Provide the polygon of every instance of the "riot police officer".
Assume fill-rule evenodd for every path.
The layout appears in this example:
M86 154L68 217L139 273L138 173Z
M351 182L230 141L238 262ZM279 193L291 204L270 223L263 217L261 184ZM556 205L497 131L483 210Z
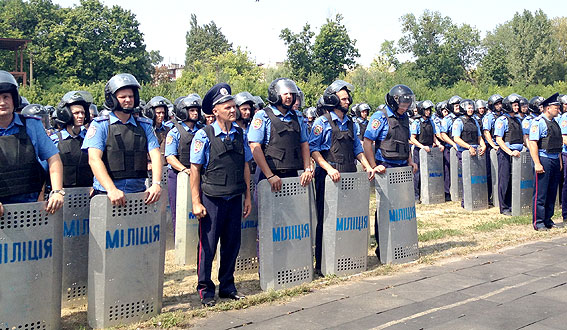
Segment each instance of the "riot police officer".
M237 117L236 121L237 125L243 129L246 134L248 133L249 129L249 125L252 117L252 113L255 105L255 101L254 96L249 93L250 92L245 92L247 91L238 93L235 97L235 101L237 108L236 117Z
M325 104L331 110L326 114L316 119L313 125L309 140L311 156L317 164L315 171L315 195L317 216L315 254L315 274L321 276L322 237L323 233L325 186L325 179L327 175L335 182L339 181L342 173L357 172L355 162L357 158L367 170L369 179L373 179L374 173L363 153L362 145L358 137L358 128L347 115L352 99L351 94L354 88L351 84L341 80L337 80L327 87L323 95Z
M442 139L444 142L443 161L444 167L444 181L445 201L451 201L450 190L451 181L450 172L450 152L451 148L457 149L457 145L451 137L453 123L459 114L460 109L459 104L462 99L459 95L453 95L447 102L448 115L444 116L441 125L441 130L440 134Z
M457 146L457 155L459 160L459 164L462 164L462 152L468 150L471 156L482 155L486 152L486 146L482 137L479 123L474 117L475 108L474 101L468 99L464 99L459 103L460 113L459 117L454 122L452 129L452 136ZM461 201L461 206L464 206L464 200Z
M544 231L556 226L551 219L554 213L554 208L556 199L558 183L560 179L561 159L559 156L562 150L561 128L554 118L560 114L560 103L558 99L559 94L555 93L541 103L544 109L543 113L532 121L529 137L529 148L534 164L535 176L533 206L533 226L535 230Z
M501 114L502 105L503 97L498 94L494 94L489 97L487 104L489 111L483 118L482 126L483 134L488 145L492 149L498 150L499 147L496 143L494 136L494 124L496 120ZM490 149L487 151L490 152Z
M300 178L301 185L305 186L310 183L313 176L308 141L308 135L301 111L291 110L299 93L295 82L287 78L278 78L269 85L268 92L268 100L271 105L259 111L255 115L248 133L248 138L254 159L260 171L258 181L267 179L273 191L279 191L282 185L281 178L298 176L298 170L305 169Z
M439 134L438 127L434 122L432 118L432 114L434 106L433 101L427 100L422 102L420 107L418 107L418 113L419 117L412 124L410 130L410 142L414 145L413 154L413 162L418 166L418 170L414 174L414 191L415 199L418 203L420 199L420 158L419 153L422 148L427 152L430 152L432 147L439 147L443 153L444 147L438 143L436 135Z
M404 85L397 85L392 87L385 97L386 105L384 111L377 111L370 117L369 124L364 134L363 148L365 156L371 168L378 173L385 173L386 168L412 166L414 174L417 170L417 166L413 161L410 155L410 147L409 140L410 136L409 119L406 113L408 109L415 107L415 96L412 90L408 87ZM380 256L378 243L375 255ZM378 229L377 217L375 217L375 229ZM377 231L374 237L378 238Z
M563 166L563 184L560 191L561 195L562 217L564 222L566 221L567 217L567 169L565 165L567 162L567 95L560 95L558 98L563 113L559 115L559 123L561 130L563 143L562 148L561 158Z
M537 117L541 115L540 105L545 99L540 96L535 96L529 100L529 106L528 104L530 114L525 117L522 121L522 127L524 138L524 145L529 149L529 143L528 143L531 124L533 120Z
M368 116L371 108L370 107L367 103L360 103L355 106L353 110L354 110L355 116L355 123L358 129L359 135L358 133L358 137L361 141L363 138L364 133L366 130L367 125L368 127Z
M265 104L262 98L263 97L258 96L254 96L254 102L255 100L254 108L254 112L255 113L251 114L251 118L252 117L256 114L257 111L262 110L265 106Z
M313 124L317 116L316 113L316 108L314 107L310 107L304 110L304 116L307 120L307 122L306 123L308 132L311 132L312 130Z
M217 245L220 237L219 297L237 300L244 298L238 293L234 283L234 272L241 241L241 216L247 217L251 210L250 183L250 174L247 162L252 159L243 130L233 123L236 119L236 106L228 84L222 82L212 87L206 94L203 100L203 112L215 115L216 121L195 133L191 147L191 173L190 177L193 207L193 213L199 220L198 277L197 291L204 306L214 306L215 286L211 279L211 268ZM241 194L245 195L243 206Z
M161 96L154 96L145 106L142 110L143 116L149 119L153 120L154 132L158 140L160 147L160 152L164 158L162 158L162 162L165 162L165 152L166 136L173 126L169 120L168 106L171 102L165 98Z
M497 152L498 164L498 193L500 213L506 215L511 215L511 200L512 196L511 181L511 177L512 157L519 157L523 147L523 137L521 123L521 118L519 117L520 107L520 96L516 94L512 94L503 99L503 114L497 118L495 124L494 135L499 148Z
M140 86L134 75L122 73L112 77L105 86L105 106L111 111L108 116L102 116L95 119L88 129L82 148L88 151L90 165L95 177L93 182L94 194L106 194L113 205L124 206L126 201L124 194L146 191L146 203L150 204L159 200L161 192L161 183L160 179L162 170L161 154L159 150L159 144L152 128L152 121L146 118L133 116L134 109L140 106L139 92ZM144 182L147 176L147 158L148 152L151 160L153 181L147 190Z
M55 116L55 122L61 129L50 136L51 138L58 147L63 164L63 183L64 187L92 187L93 183L93 173L88 162L88 154L84 153L81 149L86 133L85 127L83 126L90 116L89 109L89 104L80 92L76 91L70 91L63 96L56 109Z
M21 98L18 91L18 85L14 77L8 72L0 70L0 151L3 161L0 165L0 217L4 212L3 204L37 202L45 181L45 172L38 160L46 161L51 179L52 189L46 207L47 212L54 213L62 207L65 193L63 189L63 166L57 148L48 137L40 121L36 118L22 115L15 113L15 109L21 106Z
M172 122L173 127L168 133L166 138L165 153L166 160L168 164L168 195L171 212L174 231L176 226L176 206L177 184L177 175L181 172L188 174L190 173L190 149L193 137L198 130L202 127L200 114L202 103L201 97L197 94L190 94L177 102L173 112L174 118Z

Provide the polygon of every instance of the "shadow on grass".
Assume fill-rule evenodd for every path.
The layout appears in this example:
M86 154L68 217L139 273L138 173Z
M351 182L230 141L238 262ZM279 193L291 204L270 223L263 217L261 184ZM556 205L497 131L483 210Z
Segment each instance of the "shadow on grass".
M475 241L449 241L447 242L442 242L435 244L420 247L419 249L421 257L448 250L453 248L460 247L467 247L476 246L479 244Z

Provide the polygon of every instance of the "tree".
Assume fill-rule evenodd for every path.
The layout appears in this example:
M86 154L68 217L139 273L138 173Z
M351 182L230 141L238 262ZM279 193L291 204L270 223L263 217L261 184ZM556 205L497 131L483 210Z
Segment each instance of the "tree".
M309 75L313 70L313 60L312 39L315 33L310 30L310 25L306 23L302 31L296 34L292 33L288 28L282 30L279 37L283 40L287 47L287 56L290 67L293 74L293 79L298 80L306 80Z
M190 67L194 62L204 60L211 56L215 56L232 50L232 45L213 21L200 27L198 24L196 14L191 14L190 30L186 33L186 42L187 46L186 55L185 66Z
M353 69L356 64L355 59L360 56L356 47L356 39L351 39L346 28L341 22L343 18L342 14L337 14L335 20L329 19L321 28L320 32L315 39L313 47L313 56L315 69L323 76L323 82L329 84L333 81L340 75L346 73L347 69Z
M385 72L397 69L399 67L400 63L396 56L399 52L394 40L385 40L381 45L380 54L375 58L371 64L371 67L376 70Z

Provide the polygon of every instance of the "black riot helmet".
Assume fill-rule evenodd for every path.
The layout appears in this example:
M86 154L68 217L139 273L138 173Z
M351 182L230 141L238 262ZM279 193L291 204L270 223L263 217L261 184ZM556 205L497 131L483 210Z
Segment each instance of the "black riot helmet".
M343 89L346 90L349 96L349 104L352 104L352 98L351 94L354 90L354 86L351 84L342 80L336 80L330 85L326 88L323 94L323 100L326 106L332 109L338 109L345 113L348 111L348 108L342 108L340 105L340 100L336 93Z
M481 116L481 117L485 115L486 114L487 106L487 102L483 100L479 99L480 100L476 100L475 105L475 112ZM481 115L480 110L480 109L484 109L484 111Z
M561 108L561 112L565 112L565 105L567 105L567 96L566 94L562 94L558 96L558 101L560 102Z
M126 113L133 113L135 108L139 108L140 104L139 90L142 88L134 76L128 73L121 73L114 76L109 80L105 86L104 90L105 96L105 105L109 110L113 111L117 110L122 111ZM123 109L120 105L115 95L117 91L125 88L131 88L134 94L134 101L133 108L129 109Z
M163 107L165 111L165 113L164 122L168 120L169 120L169 110L168 112L170 102L169 100L162 96L155 96L146 103L142 110L142 115L147 118L150 119L154 120L155 118L155 109L159 107Z
M419 107L417 107L417 111L420 116L425 116L425 110L429 109L430 111L430 117L433 112L435 107L435 106L432 101L428 100L424 100L426 101L422 101Z
M408 104L407 110L413 111L415 107L415 96L412 90L407 86L399 84L392 87L390 91L385 95L385 102L392 112L397 112L401 104Z
M443 100L445 101L438 102L436 105L436 111L440 117L444 117L443 112L443 110L447 110L448 112L447 104L447 100Z
M386 106L385 104L381 104L377 107L376 111L380 111L384 113L385 115L386 113Z
M175 101L177 102L174 109L174 115L177 120L182 122L186 121L190 121L197 122L202 120L201 107L202 109L202 99L198 94L194 93ZM198 119L194 121L190 119L188 108L192 107L197 108L199 114Z
M514 113L512 105L514 103L518 103L518 107L521 99L521 96L515 93L512 93L503 99L502 104L502 109L507 113Z
M541 112L540 108L541 104L541 103L546 99L541 96L535 96L529 100L529 110L534 114L539 115Z
M98 117L99 115L98 106L93 103L94 104L90 104L89 109L89 114L91 118L92 119Z
M58 104L56 108L55 115L55 121L59 126L59 127L63 128L67 125L73 124L73 117L71 107L73 105L78 105L82 106L85 112L85 118L84 122L86 123L90 121L90 117L89 108L90 103L85 98L87 92L82 93L78 91L69 91L63 96L61 100Z
M251 107L251 115L255 105L255 100L253 95L246 91L245 91L237 94L236 94L234 99L237 107L236 110L236 118L238 121L241 117L240 109L239 109L242 104L248 103Z
M296 102L296 104L298 100L299 101L298 108L299 108L298 110L302 109L305 105L305 100L304 102L305 96L304 94L299 87L297 87L298 89L298 94Z
M359 103L355 109L355 115L360 118L361 116L362 111L367 111L369 115L371 108L367 103L360 103L360 105Z
M460 103L463 99L459 96L458 95L454 95L448 100L447 105L447 109L448 109L450 113L459 114L460 104Z
M316 108L314 107L310 107L304 110L304 117L309 119L310 118L316 118L317 116Z
M261 96L254 96L255 106L256 110L260 110L264 108L265 107L265 103Z
M291 110L295 102L299 92L297 86L294 81L288 78L278 78L271 82L268 88L268 100L271 104L276 106L280 105L287 110ZM291 104L292 105L286 106L283 105L281 95L289 92L293 96Z
M490 96L487 103L489 109L494 112L498 112L499 111L495 109L495 105L500 102L501 104L503 100L503 98L501 95L497 94L494 94Z
M0 93L11 93L14 107L14 112L21 106L22 100L19 94L18 89L18 84L16 80L12 74L4 70L0 70Z
M325 104L323 98L323 96L322 96L318 99L316 108L317 114L318 117L323 115L328 112L328 108Z
M29 105L24 106L21 112L22 115L27 116L33 116L38 117L40 118L45 129L49 129L51 125L50 126L49 114L48 109L47 109L43 106L39 104L27 104Z
M460 110L460 115L464 115L469 117L473 115L474 115L475 105L474 101L470 99L464 99L459 102L458 106ZM469 115L467 111L468 106L469 107L472 106L473 112Z

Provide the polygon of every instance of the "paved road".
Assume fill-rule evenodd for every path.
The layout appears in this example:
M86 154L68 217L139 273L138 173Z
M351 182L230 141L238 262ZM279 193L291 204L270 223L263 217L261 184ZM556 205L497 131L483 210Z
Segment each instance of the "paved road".
M284 329L288 330L327 329L480 329L567 329L567 237L548 241L534 243L485 255L425 268L417 272L371 278L326 288L293 300L285 304L259 306L244 310L219 313L198 322L195 326L213 329Z

